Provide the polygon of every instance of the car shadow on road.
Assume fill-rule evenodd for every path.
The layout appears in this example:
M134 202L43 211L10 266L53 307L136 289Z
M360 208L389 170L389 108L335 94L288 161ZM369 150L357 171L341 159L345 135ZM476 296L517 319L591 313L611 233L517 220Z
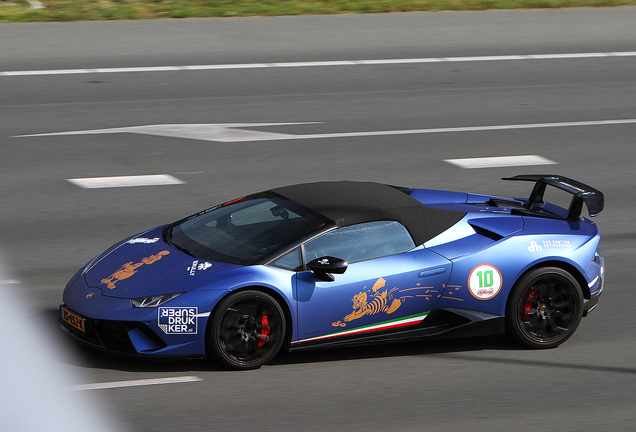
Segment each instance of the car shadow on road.
M433 354L484 351L524 350L524 348L503 337L476 337L472 338L431 340L317 349L281 353L267 366L281 366L298 364L317 363L363 359L429 355ZM58 322L59 314L58 310L42 311L37 318L50 325L52 330L57 336L54 342L60 350L71 355L65 357L67 362L77 367L117 370L132 372L149 372L224 371L228 370L207 359L158 359L131 357L97 350L75 341L61 329Z
M296 364L320 362L341 361L375 358L382 358L406 356L419 356L446 353L454 353L478 351L488 351L519 350L524 348L517 345L505 337L481 337L450 339L426 340L417 340L406 342L387 343L344 347L315 349L311 350L282 353L269 364L273 365Z

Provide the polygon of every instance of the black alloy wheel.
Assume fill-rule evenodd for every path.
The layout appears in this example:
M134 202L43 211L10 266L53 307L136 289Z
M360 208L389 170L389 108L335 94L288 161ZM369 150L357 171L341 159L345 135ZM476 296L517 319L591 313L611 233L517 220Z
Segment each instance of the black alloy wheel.
M232 369L243 370L258 368L271 360L279 351L284 341L286 325L284 312L276 300L266 293L251 290L238 292L230 295L219 304L208 327L207 339L208 349L219 362Z
M508 334L521 343L532 348L553 348L564 342L574 333L580 322L583 311L583 297L581 289L578 283L571 274L559 268L553 267L546 267L533 270L522 276L513 288L508 301L506 311L506 329Z

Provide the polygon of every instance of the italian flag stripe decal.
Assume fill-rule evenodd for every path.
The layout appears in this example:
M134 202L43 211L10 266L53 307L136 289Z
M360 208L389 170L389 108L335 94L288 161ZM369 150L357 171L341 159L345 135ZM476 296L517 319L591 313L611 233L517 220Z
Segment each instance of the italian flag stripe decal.
M430 311L424 313L405 317L376 324L364 326L349 330L342 331L322 336L300 340L296 343L323 340L343 336L353 335L402 327L418 324L423 321Z

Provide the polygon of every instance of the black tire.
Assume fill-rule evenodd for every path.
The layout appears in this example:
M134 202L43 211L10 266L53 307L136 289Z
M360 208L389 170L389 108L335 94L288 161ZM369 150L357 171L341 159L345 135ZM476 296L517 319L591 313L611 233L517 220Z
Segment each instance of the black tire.
M569 273L559 268L551 267L545 267L532 270L521 277L514 286L509 297L506 310L506 330L508 334L521 343L532 348L553 348L566 341L574 332L578 326L582 317L584 300L580 286L574 277Z
M207 329L207 348L219 362L230 368L239 370L256 369L270 361L279 351L284 341L286 328L285 315L281 307L276 300L266 293L251 290L238 292L230 295L222 301L216 309Z

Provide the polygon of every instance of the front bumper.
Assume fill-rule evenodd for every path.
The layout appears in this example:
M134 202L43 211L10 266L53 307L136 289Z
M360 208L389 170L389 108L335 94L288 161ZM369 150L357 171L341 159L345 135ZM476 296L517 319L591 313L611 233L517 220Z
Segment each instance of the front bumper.
M131 355L145 355L166 348L167 344L146 326L139 322L100 320L84 317L64 305L60 305L60 321L61 327L78 341L93 348L108 351ZM65 311L67 316L73 313L76 323L78 318L82 320L80 325L72 325L64 319Z
M132 356L160 358L161 357L188 357L193 358L205 356L205 322L200 322L202 331L195 334L162 335L155 322L133 321L123 321L89 318L64 305L60 305L60 326L77 341L94 349ZM73 316L72 320L64 319L65 314ZM200 321L207 321L207 317L203 317Z
M222 290L190 291L157 307L133 307L130 299L107 296L98 288L89 286L79 272L69 282L64 292L63 300L64 304L60 306L60 321L64 330L80 342L93 348L121 354L148 357L205 357L206 328L210 313L216 303L226 292Z

